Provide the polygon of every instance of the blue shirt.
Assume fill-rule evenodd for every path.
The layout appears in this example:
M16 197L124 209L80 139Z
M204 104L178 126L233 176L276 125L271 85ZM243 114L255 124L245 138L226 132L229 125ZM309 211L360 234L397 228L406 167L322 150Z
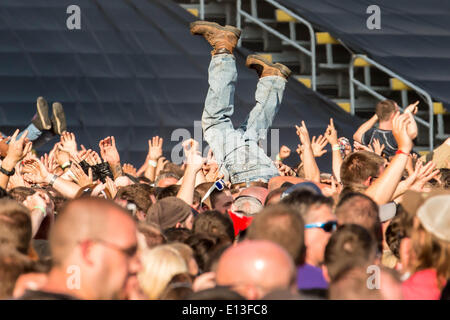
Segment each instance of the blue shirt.
M323 275L321 268L305 263L297 269L297 285L299 290L318 289L328 289L328 284Z

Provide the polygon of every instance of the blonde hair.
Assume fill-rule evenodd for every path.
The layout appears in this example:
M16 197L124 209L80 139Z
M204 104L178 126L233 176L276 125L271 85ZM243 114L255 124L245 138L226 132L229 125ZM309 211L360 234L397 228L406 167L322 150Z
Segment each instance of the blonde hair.
M178 242L174 242L167 245L169 246L176 250L183 258L187 265L188 265L190 260L193 259L194 259L194 252L192 248L187 245L183 243Z
M169 245L161 245L145 251L142 254L142 259L143 269L138 275L139 282L142 289L149 299L158 299L174 275L182 273L188 273L188 268L185 261L178 251Z

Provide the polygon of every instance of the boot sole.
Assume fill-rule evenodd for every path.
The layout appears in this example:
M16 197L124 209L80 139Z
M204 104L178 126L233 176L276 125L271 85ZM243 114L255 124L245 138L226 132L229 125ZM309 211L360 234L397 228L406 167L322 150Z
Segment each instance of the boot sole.
M61 136L62 132L66 131L67 127L66 123L65 114L63 108L61 104L57 102L56 102L52 104L53 110L53 115L55 123L55 127L54 129L55 133L60 134Z
M44 129L49 130L52 126L51 122L48 115L48 104L46 100L42 97L37 98L37 111L39 120L41 124Z
M215 28L219 30L231 32L239 39L241 34L241 30L235 27L227 25L226 26L222 26L217 23L213 22L205 21L197 21L190 23L190 29L192 34L196 35L199 33L195 33L191 30L196 26L209 26Z
M258 55L249 55L247 58L247 62L249 58L250 59L254 59L259 61L271 67L277 68L286 78L288 78L292 72L289 68L282 64L278 63L273 63L263 57L262 57ZM249 67L252 65L246 63L247 67Z

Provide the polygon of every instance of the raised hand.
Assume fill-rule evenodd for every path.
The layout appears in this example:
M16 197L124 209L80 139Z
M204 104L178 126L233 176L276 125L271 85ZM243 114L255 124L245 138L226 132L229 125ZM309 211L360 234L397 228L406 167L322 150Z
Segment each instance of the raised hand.
M440 171L439 169L436 169L436 164L430 161L430 162L425 165L420 161L417 161L416 166L415 175L416 173L416 178L414 182L410 187L410 189L416 191L423 192L425 184L439 175Z
M135 177L137 176L137 169L131 164L125 163L124 165L123 163L122 169L123 173L131 175Z
M407 127L410 123L410 118L408 114L401 114L398 111L394 116L392 123L393 123L393 127L392 132L396 141L398 145L398 149L406 153L410 153L413 147L413 142L411 137L407 131Z
M116 147L115 137L113 136L109 136L99 142L100 153L103 160L109 163L110 165L120 163L120 156Z
M21 137L17 139L19 132L18 128L13 135L10 140L7 156L5 158L4 162L10 161L12 166L13 167L27 155L31 150L32 146L32 142L28 141L26 137L29 131L25 130Z
M307 146L310 147L311 145L311 141L309 135L309 133L307 129L304 121L302 121L302 125L300 126L295 126L297 131L296 132L299 137L300 141L303 146Z
M111 198L114 199L116 195L118 190L117 189L116 185L115 185L113 180L109 177L106 177L105 186L106 190L108 190L111 195Z
M80 165L75 162L73 162L70 168L72 180L76 183L81 187L85 187L85 186L93 184L93 175L92 168L88 168L88 172L87 176L86 174L83 170Z
M325 132L325 137L328 142L331 146L336 145L338 144L338 140L337 131L335 128L333 119L331 117L330 119L330 123L327 128Z
M334 197L340 194L342 187L337 181L334 176L331 176L331 186L329 187L324 187L322 190L323 194L328 197Z
M61 142L59 142L55 144L57 148L54 153L54 155L55 159L59 166L63 166L65 164L70 161L70 154L67 152L62 150L62 146Z
M36 159L32 159L30 160L26 160L23 167L22 171L24 174L23 176L24 180L30 183L35 184L39 184L46 183L48 180L49 175L50 175L46 168L41 161L40 161Z
M317 139L317 141L315 136L313 136L311 143L311 147L313 151L314 157L320 157L328 151L323 149L327 144L328 142L326 138L324 136L320 135Z
M279 172L281 176L296 176L296 174L294 170L290 167L289 166L284 164L280 162L277 162L276 164L278 171Z
M160 136L156 136L149 140L148 141L149 149L147 157L148 159L146 160L151 160L156 161L162 156L163 152L163 138L158 137Z
M156 178L162 171L163 171L166 164L169 163L169 159L168 161L165 157L161 156L162 157L158 158L157 165L155 173Z
M49 196L44 192L40 190L37 190L34 194L27 197L23 202L24 205L31 211L32 211L37 207L44 208L48 214L50 210L51 212L51 200Z
M373 152L381 156L383 151L385 147L385 145L383 144L381 145L378 139L374 139L372 144L372 148Z
M19 161L15 167L15 171L14 175L10 177L9 182L8 188L11 189L15 188L16 187L24 187L29 185L25 185L25 181L23 179L21 172L21 164Z
M283 160L289 157L291 153L290 147L289 149L287 146L283 145L280 147L279 153L280 154L278 154L281 160Z
M404 113L412 113L414 116L418 111L418 107L419 101L414 102L416 103L411 104L405 108Z
M42 162L49 173L54 173L59 166L58 167L58 163L56 163L46 152L42 157L41 155L40 161Z
M186 156L189 152L195 151L193 152L198 151L199 145L199 143L195 140L191 138L186 140L182 143L182 145L183 149Z
M61 135L59 147L59 150L66 152L71 155L76 154L77 154L77 143L74 134L66 131L61 134Z
M206 162L206 158L203 158L200 152L194 149L191 149L187 151L186 158L186 166L187 164L186 170L191 170L195 172L197 172L202 169L203 164Z
M373 147L369 145L370 146L366 146L356 141L354 141L354 146L353 144L354 149L358 151L361 150L367 151L370 152L374 152L374 151Z

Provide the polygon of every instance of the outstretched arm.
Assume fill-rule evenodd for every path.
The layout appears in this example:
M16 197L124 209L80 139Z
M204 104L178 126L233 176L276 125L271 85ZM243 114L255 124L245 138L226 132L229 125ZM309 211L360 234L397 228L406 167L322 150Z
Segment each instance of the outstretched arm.
M296 126L297 132L303 147L303 161L305 174L305 178L314 182L320 183L320 171L315 160L314 154L311 145L309 134L304 121L302 121L302 126Z
M392 132L396 140L399 147L397 153L394 157L389 165L375 182L371 184L365 193L380 205L389 202L393 197L402 176L404 170L408 161L409 155L412 149L413 145L412 139L408 134L407 128L410 120L409 116L406 114L401 115L398 111L393 118L393 128Z
M183 177L180 189L177 195L177 197L185 201L189 205L193 205L194 192L197 175L201 171L203 164L207 159L203 159L200 153L197 149L195 143L194 139L188 139L183 145L185 151L186 159L186 166L185 173Z
M51 185L66 198L73 199L76 195L80 189L80 186L70 181L64 179L55 175L49 173L45 167L42 162L36 159L25 160L25 164L23 169L24 175L24 180L30 183L39 184L46 184Z
M329 124L325 133L325 136L327 140L332 147L332 170L335 177L338 182L341 182L340 175L340 170L343 160L342 158L336 130L334 126L334 123L332 118L330 118L330 124Z
M147 161L147 167L145 171L144 176L150 180L151 181L155 181L156 177L156 172L158 164L159 158L162 156L163 152L162 150L163 146L163 138L158 137L160 136L156 136L151 139L148 140L149 149L146 161Z
M1 167L6 171L10 172L16 167L17 163L25 157L32 147L32 142L29 142L26 138L28 132L26 129L22 135L18 140L17 137L20 131L17 129L11 138L7 154L2 163L1 162ZM9 176L0 171L0 185L3 189L7 189L8 184L9 180Z
M115 179L118 177L122 176L122 169L120 161L120 156L116 147L115 138L114 136L110 136L100 141L99 145L101 156L110 166L111 170L113 173Z
M374 116L362 124L357 130L354 134L353 137L354 140L360 143L362 143L362 137L364 134L366 132L374 126L378 120L378 118L376 114Z

